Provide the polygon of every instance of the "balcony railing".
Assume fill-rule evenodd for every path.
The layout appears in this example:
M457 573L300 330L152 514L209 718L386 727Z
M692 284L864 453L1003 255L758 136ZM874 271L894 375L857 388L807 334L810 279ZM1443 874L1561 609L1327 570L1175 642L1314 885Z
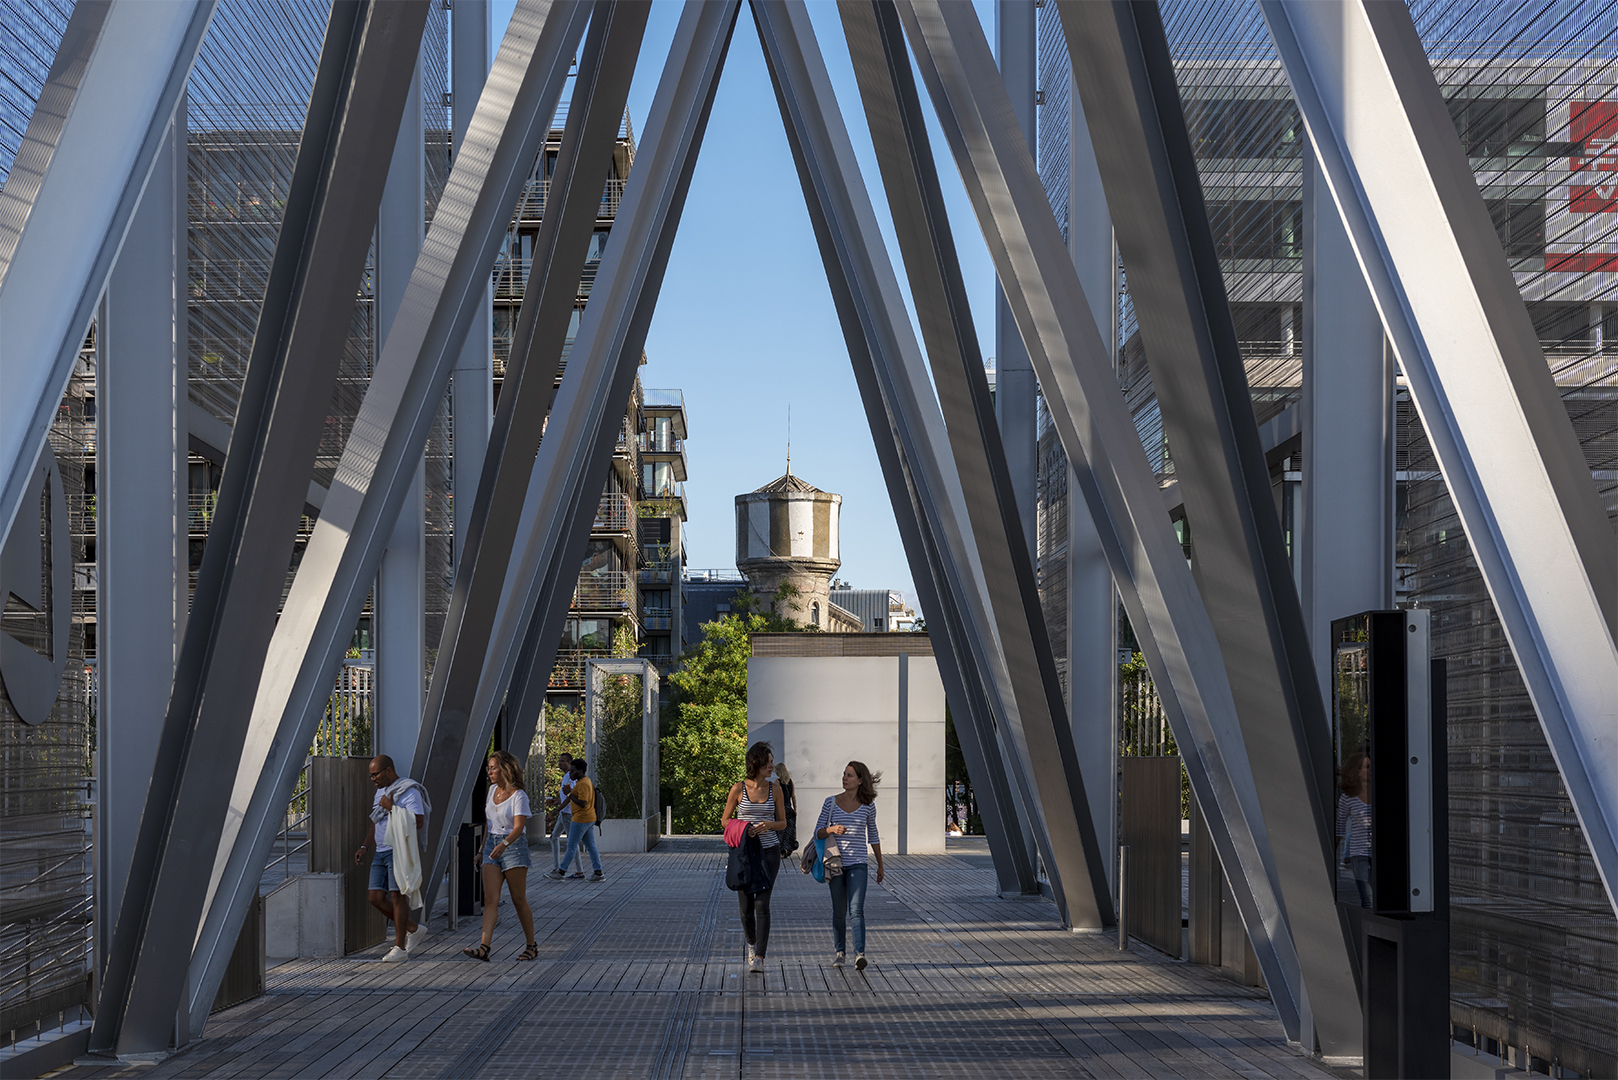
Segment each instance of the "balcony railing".
M580 574L573 599L572 607L577 610L590 611L633 611L635 602L635 585L631 574L620 571L588 571Z
M609 493L602 496L592 527L592 532L621 533L631 533L636 519L634 508L628 496L622 493Z
M543 217L550 189L550 180L531 180L525 183L516 211L516 221L537 221ZM603 192L600 206L597 212L598 219L614 218L618 212L627 180L609 179Z
M583 689L586 663L593 658L605 658L611 655L609 650L564 650L558 651L555 663L548 684L551 689Z
M638 437L638 448L643 453L670 454L684 454L683 440L665 432L660 434L643 432Z
M665 631L670 630L673 622L673 613L672 608L644 608L641 621L643 630L648 631Z

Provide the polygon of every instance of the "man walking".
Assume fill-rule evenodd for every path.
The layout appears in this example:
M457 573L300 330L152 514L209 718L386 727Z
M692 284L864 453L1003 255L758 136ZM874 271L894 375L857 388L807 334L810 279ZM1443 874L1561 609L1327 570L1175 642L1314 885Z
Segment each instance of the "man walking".
M561 861L562 850L566 847L572 819L572 804L570 798L574 783L571 773L573 758L568 752L562 752L558 757L558 766L561 773L559 812L551 837L553 860L553 871L565 870ZM583 878L582 854L574 853L575 878Z
M355 865L362 865L366 847L374 845L375 852L371 865L368 897L370 904L394 922L396 944L382 959L392 962L408 960L410 951L427 935L426 927L411 920L409 902L401 891L393 870L395 851L387 842L387 821L395 806L413 813L417 835L417 861L424 850L425 823L431 808L424 789L418 782L398 776L393 760L387 755L379 755L370 761L368 775L377 789L371 813L372 823L354 857Z
M581 845L588 849L593 867L592 881L604 881L602 865L594 834L594 827L597 821L597 799L593 784L585 775L586 761L580 757L572 761L570 774L574 784L568 798L572 811L568 846L560 867L554 869L549 876L560 879L565 876L563 868L577 857Z

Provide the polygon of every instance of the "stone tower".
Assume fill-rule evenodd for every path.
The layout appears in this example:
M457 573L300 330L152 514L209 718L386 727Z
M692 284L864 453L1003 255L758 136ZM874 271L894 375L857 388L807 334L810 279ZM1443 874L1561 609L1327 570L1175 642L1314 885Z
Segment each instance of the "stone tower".
M838 537L841 496L821 490L790 473L749 493L736 496L736 567L748 579L749 589L765 609L774 606L781 616L828 630L832 619L829 583L840 566ZM775 601L782 586L789 586L790 595Z

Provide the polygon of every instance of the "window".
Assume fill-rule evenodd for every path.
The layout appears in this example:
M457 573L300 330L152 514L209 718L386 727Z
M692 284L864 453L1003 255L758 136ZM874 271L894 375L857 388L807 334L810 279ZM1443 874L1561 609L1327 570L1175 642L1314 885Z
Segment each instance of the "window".
M1302 218L1301 202L1288 200L1260 200L1214 199L1207 202L1207 212L1218 255L1222 259L1301 259Z
M818 627L821 625L820 612L820 605L816 602L811 605L811 625Z
M1303 143L1303 131L1295 105L1287 98L1205 98L1188 100L1185 104L1186 123L1197 157L1207 158L1290 159L1299 157Z
M649 498L672 497L675 493L673 463L664 461L642 463L642 476L643 496Z
M1476 167L1482 159L1485 168L1538 168L1544 164L1546 121L1545 94L1543 88L1523 86L1464 89L1449 99L1449 110L1467 154Z
M1545 254L1545 202L1543 198L1507 199L1485 199L1506 255L1511 258L1538 258Z

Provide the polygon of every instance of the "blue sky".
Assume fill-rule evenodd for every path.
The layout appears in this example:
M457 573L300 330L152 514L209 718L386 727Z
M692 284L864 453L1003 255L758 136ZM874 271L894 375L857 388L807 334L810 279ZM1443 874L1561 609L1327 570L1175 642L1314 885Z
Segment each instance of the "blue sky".
M787 412L791 405L792 472L819 487L842 494L842 576L857 587L900 589L914 604L915 592L842 338L752 19L743 4L646 347L643 385L684 390L690 428L687 553L693 568L734 566L734 497L778 477L785 471ZM895 266L902 269L835 4L822 0L809 5L820 44ZM984 355L992 357L994 275L958 176L935 125L931 131ZM637 135L645 121L681 9L677 0L656 0L628 102ZM515 5L511 0L495 0L492 20L496 46ZM993 45L992 6L982 2L977 6Z

